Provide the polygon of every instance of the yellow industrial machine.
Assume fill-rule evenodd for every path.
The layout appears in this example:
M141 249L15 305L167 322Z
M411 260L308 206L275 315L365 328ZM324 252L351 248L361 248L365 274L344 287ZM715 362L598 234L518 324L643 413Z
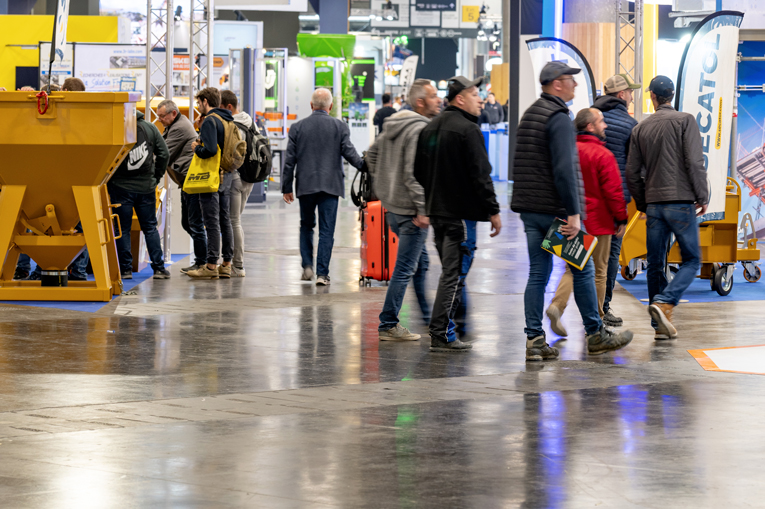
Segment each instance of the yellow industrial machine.
M121 281L115 241L122 234L118 224L116 237L112 222L113 214L105 184L136 141L135 103L141 99L138 93L121 93L56 92L46 99L33 92L1 92L0 99L0 152L3 156L0 160L0 249L6 252L0 276L0 300L108 301L121 292ZM63 272L86 246L89 252L95 281L74 281L55 285L55 275ZM28 254L43 270L43 281L12 281L19 253ZM83 234L74 230L79 221L82 225Z
M742 224L744 231L743 240L739 242L739 229L738 216L741 209L741 188L735 179L729 177L727 181L726 194L725 219L704 222L700 226L700 240L702 264L699 279L710 279L711 289L723 296L727 295L732 291L734 264L740 261L744 270L744 278L750 282L757 282L761 276L761 269L754 263L760 260L760 252L757 246L757 239L753 234L751 240L746 237L746 222L752 223L751 218L747 213ZM636 210L634 200L628 207L630 218L623 241L620 257L621 273L626 280L632 280L637 274L647 253L646 248L646 221L640 218L641 214ZM682 263L679 246L675 242L667 256L668 270L668 277L672 277L672 265Z

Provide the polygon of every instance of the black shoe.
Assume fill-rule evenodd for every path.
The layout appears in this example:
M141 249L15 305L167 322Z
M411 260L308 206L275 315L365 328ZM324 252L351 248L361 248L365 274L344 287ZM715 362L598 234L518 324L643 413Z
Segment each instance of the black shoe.
M468 351L472 348L472 344L465 343L457 339L451 342L447 342L439 339L431 338L430 352L464 352Z
M181 273L187 273L190 271L194 271L199 269L203 266L201 265L194 264L194 265L187 267L181 268Z
M154 274L153 279L168 279L171 277L171 273L165 268L158 270L154 270Z
M83 277L78 275L76 275L70 272L68 275L68 280L71 281L87 281L87 277Z
M33 272L25 279L27 280L36 281L40 281L41 279L41 273L37 272Z
M555 360L559 358L559 350L556 348L548 345L545 340L545 336L541 335L527 340L526 347L526 361L532 361Z
M613 314L611 310L608 310L602 318L602 322L606 325L612 327L620 327L624 324L622 318L618 317Z
M26 270L20 269L16 269L13 278L13 280L20 280L27 279L30 273Z
M593 355L598 355L610 351L618 350L629 344L633 338L633 333L628 330L618 333L612 329L603 325L597 333L586 336L588 352Z
M129 271L123 271L121 274L121 279L125 280L127 279L131 279L133 278L132 274L132 270L127 270Z

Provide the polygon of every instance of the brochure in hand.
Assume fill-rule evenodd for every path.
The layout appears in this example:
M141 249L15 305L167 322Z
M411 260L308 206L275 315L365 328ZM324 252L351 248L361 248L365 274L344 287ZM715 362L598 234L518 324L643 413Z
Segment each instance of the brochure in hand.
M556 218L547 233L542 243L541 248L560 257L569 264L580 270L584 267L597 244L597 238L593 236L580 231L574 239L570 240L559 230L568 223L564 220Z

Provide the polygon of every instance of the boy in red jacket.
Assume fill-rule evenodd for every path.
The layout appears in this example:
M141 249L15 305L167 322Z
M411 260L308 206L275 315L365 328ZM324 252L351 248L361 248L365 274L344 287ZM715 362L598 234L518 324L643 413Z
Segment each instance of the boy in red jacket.
M575 120L579 158L585 191L587 217L584 222L586 232L597 237L598 243L592 254L595 267L595 278L600 316L603 317L603 304L605 296L608 262L610 251L611 236L615 234L619 238L623 236L628 219L622 186L622 180L615 156L605 146L605 130L607 126L602 113L594 107L580 110ZM573 277L567 265L554 297L547 311L552 330L560 336L567 336L567 332L561 322L561 318L573 289Z

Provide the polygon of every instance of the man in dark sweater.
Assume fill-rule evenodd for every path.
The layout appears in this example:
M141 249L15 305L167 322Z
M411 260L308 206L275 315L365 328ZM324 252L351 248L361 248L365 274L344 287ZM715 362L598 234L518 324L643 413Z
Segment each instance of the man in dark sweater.
M218 192L198 194L202 211L205 229L207 236L207 264L198 269L189 271L185 273L192 278L207 279L230 278L234 248L233 229L230 220L230 190L233 172L222 172ZM194 154L202 160L216 156L219 149L222 153L224 148L225 128L223 122L233 122L233 116L230 111L220 108L220 91L209 86L198 93L196 99L199 111L206 117L201 126L199 140L192 143ZM222 255L222 264L218 266L218 258Z
M303 271L302 280L310 281L313 276L313 239L317 208L319 217L319 239L316 264L316 286L327 286L330 282L329 269L334 239L339 197L344 197L345 187L344 183L343 158L358 170L362 168L364 162L350 140L350 132L347 124L329 115L333 104L331 92L324 88L317 88L311 96L312 114L296 123L290 129L282 181L283 200L290 205L297 195L300 205L300 249ZM293 192L293 180L297 181Z
M156 126L145 121L143 113L137 111L137 142L109 181L107 187L112 203L122 205L114 210L120 221L122 236L116 241L122 279L132 279L131 224L134 209L145 239L155 279L169 279L170 273L164 266L163 254L160 236L157 229L156 208L156 187L165 173L169 157L167 146Z
M484 111L486 114L489 121L488 123L492 125L496 125L502 123L504 120L504 113L502 107L496 101L495 95L493 93L489 93L487 97L487 101L484 105Z
M478 221L491 221L492 237L499 234L501 227L500 211L491 179L491 169L482 134L476 123L480 110L480 98L477 87L481 84L482 78L472 81L462 76L450 78L447 97L449 104L445 111L422 130L418 142L413 175L424 188L426 213L434 230L436 246L443 266L430 323L431 351L456 352L471 350L472 345L459 340L456 335L454 319L461 302L461 295L476 247L476 229Z
M398 111L391 106L391 95L385 92L382 96L383 107L376 112L373 120L373 124L377 127L377 131L378 135L382 133L384 125L384 120Z
M539 75L543 92L539 99L525 112L519 125L513 175L514 185L511 207L513 211L520 213L527 239L529 258L529 275L524 298L526 321L526 361L556 360L560 354L557 349L547 344L542 322L544 307L544 294L552 269L552 254L540 247L544 238L555 218L566 219L568 224L561 230L571 240L580 232L582 216L585 212L584 184L580 170L574 130L566 103L574 99L576 84L574 76L582 69L571 68L562 62L553 61L547 64ZM584 322L588 352L596 355L621 348L632 340L631 331L618 334L603 326L599 315L593 263L591 258L582 270L572 267L575 298Z
M601 111L607 126L605 133L606 148L614 154L621 174L625 203L629 205L631 198L627 185L625 172L628 152L632 131L637 124L636 120L630 115L628 109L633 100L633 90L639 89L642 85L632 83L626 74L611 76L606 82L604 88L605 94L595 100L593 107ZM603 321L606 325L614 327L621 326L623 322L621 318L614 315L610 307L617 274L619 269L619 258L623 239L615 234L612 238L607 274L605 298L603 304Z

